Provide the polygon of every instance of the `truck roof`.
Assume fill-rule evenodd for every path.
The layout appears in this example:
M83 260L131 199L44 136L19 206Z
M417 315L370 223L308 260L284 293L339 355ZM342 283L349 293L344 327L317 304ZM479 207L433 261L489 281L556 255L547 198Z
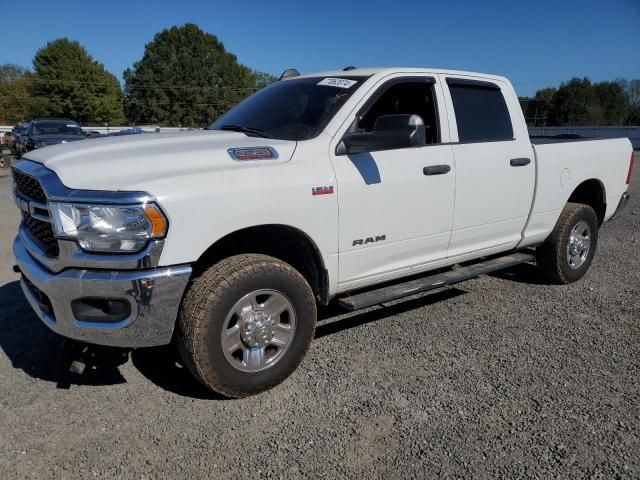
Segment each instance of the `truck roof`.
M463 76L478 77L509 82L508 79L502 76L470 71L443 69L415 67L367 67L365 68L357 68L346 70L335 70L319 72L315 72L291 78L312 77L333 77L348 76L352 77L357 76L364 76L368 77L378 74L383 74L383 76L396 73L419 73L442 74L446 74Z
M72 123L76 124L77 122L73 120L65 118L35 118L30 121L34 123L43 122L63 122Z

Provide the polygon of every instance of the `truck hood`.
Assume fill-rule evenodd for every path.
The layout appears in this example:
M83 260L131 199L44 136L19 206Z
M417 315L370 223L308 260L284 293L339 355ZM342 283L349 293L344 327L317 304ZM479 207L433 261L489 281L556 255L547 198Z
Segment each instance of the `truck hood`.
M146 180L180 176L241 168L261 168L264 164L282 163L291 159L297 142L291 141L252 137L236 132L207 130L169 133L157 133L93 139L48 147L29 152L25 158L42 164L56 173L67 188L98 190L131 190L130 186L139 186ZM268 146L276 150L279 157L275 160L234 161L226 150L230 148Z

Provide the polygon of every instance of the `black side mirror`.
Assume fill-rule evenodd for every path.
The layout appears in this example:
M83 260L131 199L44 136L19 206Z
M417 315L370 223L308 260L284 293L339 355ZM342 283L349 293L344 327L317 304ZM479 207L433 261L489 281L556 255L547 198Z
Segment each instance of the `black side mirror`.
M367 152L424 146L426 142L426 131L423 119L419 115L406 114L383 115L375 121L373 132L354 132L345 134L343 138L336 148L336 155L347 155Z

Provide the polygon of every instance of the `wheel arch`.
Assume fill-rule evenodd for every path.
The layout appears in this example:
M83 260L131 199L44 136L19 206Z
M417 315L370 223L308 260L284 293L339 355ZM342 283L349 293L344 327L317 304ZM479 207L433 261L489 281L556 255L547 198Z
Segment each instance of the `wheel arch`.
M601 225L604 221L606 210L606 191L603 182L595 178L582 181L579 185L577 185L566 202L579 203L587 205L593 208L598 219L598 224Z
M193 265L194 275L198 275L210 266L225 258L233 255L254 253L272 256L288 263L301 273L309 283L318 301L323 304L327 304L329 299L329 283L328 272L320 250L316 242L305 232L295 227L289 225L273 223L245 227L226 234L211 245L204 251Z

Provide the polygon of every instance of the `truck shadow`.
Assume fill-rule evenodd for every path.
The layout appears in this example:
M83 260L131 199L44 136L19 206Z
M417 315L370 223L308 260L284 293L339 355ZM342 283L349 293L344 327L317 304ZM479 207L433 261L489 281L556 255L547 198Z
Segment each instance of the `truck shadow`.
M218 400L228 400L228 397L223 396L209 390L192 376L186 367L182 365L177 348L173 345L134 349L131 354L132 363L140 373L157 386L165 390L188 398Z
M227 398L211 392L196 380L180 362L177 350L173 345L131 350L112 347L95 346L64 339L48 329L31 310L23 296L18 281L13 281L0 287L0 347L11 362L13 368L21 370L31 377L53 383L59 388L68 389L74 386L104 386L127 383L119 368L129 361L143 376L162 389L188 398L221 400ZM348 312L336 305L323 308L319 311L319 323L316 329L315 339L321 338L370 323L383 320L411 310L454 298L467 292L455 288L451 288L379 308L374 308L358 312ZM84 366L82 373L71 371L75 361Z
M415 309L451 299L465 294L466 291L456 288L447 288L408 300L404 300L387 306L379 307L361 311L349 312L335 304L331 304L319 311L318 320L318 325L316 328L315 339L317 339L349 329L354 328L407 312Z
M74 386L104 386L127 383L119 368L131 360L132 364L147 378L160 387L178 394L195 398L218 398L193 378L186 370L176 363L177 357L175 350L169 346L134 350L111 347L92 345L65 339L48 329L33 312L24 298L18 281L14 281L0 287L0 347L10 361L13 368L21 370L33 378L54 383L59 389L68 389Z
M349 159L359 172L365 184L369 185L381 183L381 176L376 162L370 153L362 153L347 156Z
M14 281L0 287L0 346L14 368L22 370L31 377L55 383L58 388L67 389L74 385L110 385L124 383L125 380L117 368L128 361L128 354L125 350L102 347L98 347L90 351L85 349L86 345L65 339L52 332L37 318L24 298L18 281ZM82 375L69 371L73 360L84 359L86 367Z
M523 263L504 270L488 274L493 277L508 280L514 282L532 285L549 285L549 280L545 278L539 271L535 265L527 263Z

